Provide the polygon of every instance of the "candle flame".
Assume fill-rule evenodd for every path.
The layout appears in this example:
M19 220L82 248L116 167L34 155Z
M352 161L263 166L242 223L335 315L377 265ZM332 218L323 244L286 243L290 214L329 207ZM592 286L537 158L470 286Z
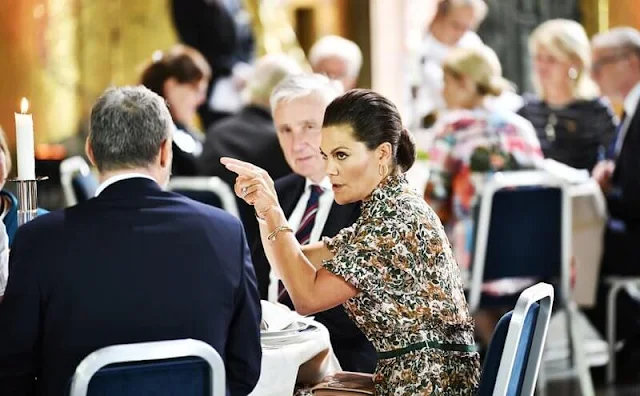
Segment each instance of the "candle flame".
M23 114L27 113L27 112L29 108L29 103L27 99L28 98L23 97L20 105L21 113Z

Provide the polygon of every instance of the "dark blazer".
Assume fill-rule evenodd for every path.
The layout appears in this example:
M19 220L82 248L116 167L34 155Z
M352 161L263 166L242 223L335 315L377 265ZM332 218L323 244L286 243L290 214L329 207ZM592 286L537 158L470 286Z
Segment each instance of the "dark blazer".
M279 144L271 115L268 110L257 106L249 105L236 114L218 122L208 129L202 154L198 160L200 173L209 176L218 176L232 188L236 178L236 174L227 170L220 162L220 158L226 156L249 162L267 171L274 181L292 172L287 164ZM257 234L258 228L253 209L242 200L237 198L238 209L248 237Z
M603 274L610 275L640 275L640 246L638 242L640 238L640 108L637 108L630 122L619 154L615 161L615 168L612 178L612 187L606 196L607 204L610 218L605 235L604 253L602 268Z
M376 367L377 356L374 348L364 335L347 315L342 305L329 310L315 314L315 318L329 330L333 349L344 371L351 371L372 373ZM304 191L306 179L296 174L292 174L276 181L275 186L282 209L287 218L291 215ZM340 230L353 224L360 215L360 204L339 205L334 202L322 232L322 236L332 237L336 235ZM270 268L259 237L257 233L253 243L252 255L262 299L267 299ZM293 308L293 304L289 300L287 305Z
M253 389L259 377L261 358L259 327L261 313L255 278L245 237L239 220L222 211L163 190L153 181L141 177L120 181L108 187L97 197L72 207L42 216L19 228L10 253L10 277L0 311L0 395L63 395L68 393L70 380L78 363L91 352L108 345L188 338L199 339L213 346L222 357L226 367L228 395L246 395Z
M176 130L174 134L172 145L173 152L172 173L173 176L194 176L198 175L197 161L198 157L201 153L203 144L203 139L202 135L189 129L187 126L176 122L175 124Z
M230 10L226 9L222 0L171 0L171 7L172 19L181 42L193 47L202 53L208 62L212 70L212 77L208 90L209 97L218 78L230 76L235 63L239 61L249 62L253 49L253 38L250 31L244 26L238 26ZM210 109L206 101L198 110L205 129L214 122L230 114L216 111ZM242 5L237 0L233 11L238 12L237 8Z

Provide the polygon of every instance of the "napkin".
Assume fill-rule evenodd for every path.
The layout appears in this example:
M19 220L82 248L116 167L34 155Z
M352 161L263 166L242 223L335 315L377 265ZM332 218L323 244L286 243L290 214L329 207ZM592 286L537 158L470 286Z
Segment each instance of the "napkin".
M293 323L303 319L304 317L291 310L286 306L282 304L261 300L262 314L261 331L265 331L269 332L276 331L280 331L288 327Z

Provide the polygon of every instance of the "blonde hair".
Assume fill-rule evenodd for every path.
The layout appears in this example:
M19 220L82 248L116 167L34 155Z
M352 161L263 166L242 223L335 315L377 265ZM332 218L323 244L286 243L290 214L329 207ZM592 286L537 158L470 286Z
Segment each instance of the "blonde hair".
M561 60L570 60L579 63L573 94L575 99L593 99L599 95L599 89L589 75L588 70L591 66L591 52L589 39L583 27L576 21L565 19L552 19L541 24L533 31L529 39L529 50L532 57L536 54L539 47L543 47ZM533 83L538 95L544 99L545 94L537 76L533 72Z
M8 175L11 171L12 167L12 162L11 155L8 144L6 139L6 135L4 131L0 125L0 149L5 155L5 170Z
M513 91L513 85L507 80L502 77L502 72L500 63L498 57L492 49L485 45L481 45L473 48L456 48L451 51L444 60L443 67L444 71L452 74L455 76L464 76L469 78L477 85L478 93L483 96L500 96L504 90Z

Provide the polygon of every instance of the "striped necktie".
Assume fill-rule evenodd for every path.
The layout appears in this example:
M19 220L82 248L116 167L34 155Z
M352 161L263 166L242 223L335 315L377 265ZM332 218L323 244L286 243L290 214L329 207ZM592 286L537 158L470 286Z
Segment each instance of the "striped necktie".
M319 199L323 192L322 188L317 185L310 185L311 190L309 198L307 202L306 208L301 220L298 230L295 235L300 245L305 245L309 243L312 231L314 227L316 216L319 206ZM278 301L284 303L287 297L287 293L282 282L279 282L279 286Z
M618 146L624 143L620 140L624 138L624 134L622 130L627 117L626 112L623 111L622 115L618 124L615 131L615 135L610 144L607 151L607 159L615 160L617 156L620 149Z
M306 208L301 220L300 224L296 233L296 237L301 245L305 245L309 243L312 231L315 224L315 220L319 205L319 199L323 192L322 188L317 185L311 185L310 188L311 189L309 198L307 202Z

